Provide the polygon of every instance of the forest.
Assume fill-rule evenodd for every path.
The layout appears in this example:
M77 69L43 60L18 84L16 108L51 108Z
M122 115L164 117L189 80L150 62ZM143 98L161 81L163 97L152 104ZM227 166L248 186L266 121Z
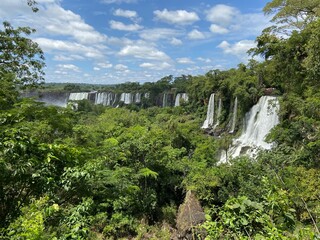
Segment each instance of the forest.
M0 239L185 239L320 239L320 149L320 0L272 0L265 6L264 12L273 16L274 27L266 28L256 40L256 47L250 50L251 56L260 56L264 61L251 60L228 70L212 70L203 75L165 76L156 82L119 84L90 90L122 92L149 92L151 97L143 100L141 104L124 105L117 108L94 104L87 100L78 101L78 108L49 106L32 98L23 98L19 96L23 89L40 88L44 82L45 55L38 45L28 37L35 31L27 27L14 28L9 22L4 22L0 37ZM265 92L272 88L272 94L278 97L280 104L278 115L281 122L267 135L267 141L276 144L271 150L260 151L255 159L243 155L219 164L220 150L227 150L232 144L232 139L241 134L243 117ZM177 224L179 208L188 192L192 192L204 211L205 220L181 233ZM220 97L224 107L219 118L220 124L216 134L200 129L207 112L209 97L213 93ZM188 93L189 101L184 101L177 107L159 107L151 100L163 93ZM232 101L236 96L239 102L236 131L229 134L228 124L231 117ZM65 84L61 91L86 91L88 86ZM33 10L37 11L35 1L27 1Z

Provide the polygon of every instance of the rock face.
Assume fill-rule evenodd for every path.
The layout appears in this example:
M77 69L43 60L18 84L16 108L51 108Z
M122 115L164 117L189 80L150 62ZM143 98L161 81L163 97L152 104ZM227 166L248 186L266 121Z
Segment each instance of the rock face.
M200 204L200 203L193 192L189 191L188 191L186 195L186 197L184 203L180 205L178 212L176 223L178 232L178 239L184 239L188 240L199 239L204 239L205 232L202 230L196 227L205 221L205 214ZM203 236L201 237L198 236Z

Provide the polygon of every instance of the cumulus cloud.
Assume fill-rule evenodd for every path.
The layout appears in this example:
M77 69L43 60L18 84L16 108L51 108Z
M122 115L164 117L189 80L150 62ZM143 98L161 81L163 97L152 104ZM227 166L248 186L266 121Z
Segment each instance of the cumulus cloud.
M188 38L191 39L204 39L205 37L205 35L201 32L196 29L192 30L192 31L188 33Z
M60 69L66 70L70 70L76 72L81 72L79 68L73 64L60 64L56 66Z
M256 43L252 40L242 40L231 45L230 43L226 41L222 41L218 46L218 48L222 49L224 53L234 55L244 60L245 59L249 58L248 57L247 51L251 48L255 47Z
M210 63L212 61L208 58L206 58L198 57L197 60L207 63Z
M104 55L100 50L94 47L90 47L77 43L69 41L57 40L50 39L46 38L37 38L35 39L34 39L40 46L44 51L49 52L56 51L73 53L79 56L96 59L102 58Z
M135 11L130 10L116 9L113 14L115 15L113 16L118 16L128 18L137 18L138 16L137 12Z
M83 60L86 59L82 56L75 54L66 55L62 54L58 54L54 56L53 59L55 61L70 61L79 60Z
M99 62L101 63L97 63L97 65L100 69L101 68L107 69L113 67L113 65L111 63L107 62Z
M227 5L221 4L219 4L213 7L207 12L206 17L207 20L213 23L218 23L221 25L225 26L231 23L234 18L238 15L240 14L238 9L235 8Z
M190 12L183 10L169 11L166 9L162 10L163 11L158 10L154 11L155 18L160 21L162 21L171 24L184 25L188 25L200 20L200 19L196 13L194 12Z
M109 23L111 28L116 30L125 31L137 31L143 28L143 27L135 23L136 24L129 24L127 25L121 22L116 21L112 20Z
M125 65L121 64L118 64L114 66L114 70L115 69L119 71L125 71L129 68Z
M182 45L183 42L179 39L175 38L172 38L170 42L170 44L175 46Z
M262 30L270 25L270 18L265 17L262 13L254 13L242 14L237 8L223 4L219 4L214 6L206 12L206 20L212 23L210 27L210 32L217 34L235 34L244 38L255 35L255 36L260 34Z
M71 36L77 40L78 42L87 44L88 43L92 44L93 43L100 43L106 41L106 36L98 32L91 26L84 22L84 21L80 16L76 14L71 11L64 9L58 5L49 5L46 9L40 12L39 16L32 17L34 20L36 25L41 26L45 29L46 33L52 33L50 34L60 35Z
M167 62L156 63L152 63L147 62L140 64L140 67L149 69L154 70L162 70L167 69L172 67L172 65Z
M132 56L136 58L145 59L162 61L166 61L170 59L170 58L168 55L152 46L136 45L128 45L120 50L119 55L122 56Z
M221 34L225 34L229 32L229 31L228 29L221 26L215 24L211 24L210 29L210 30L212 33Z
M157 41L161 39L168 39L181 34L180 33L180 32L174 29L164 28L153 28L155 29L150 29L144 30L140 33L140 37L143 39L153 41Z
M183 57L185 58L178 58L176 59L178 63L183 64L193 64L194 62L189 58Z

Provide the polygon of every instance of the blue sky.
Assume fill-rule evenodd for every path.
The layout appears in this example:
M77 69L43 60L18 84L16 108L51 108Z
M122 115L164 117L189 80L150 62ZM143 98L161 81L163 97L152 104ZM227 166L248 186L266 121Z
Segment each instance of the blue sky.
M37 0L40 11L34 14L24 0L1 0L0 15L0 21L7 20L15 26L30 26L38 30L32 37L44 50L46 58L46 82L58 82L108 84L121 83L130 81L139 82L145 82L156 81L167 75L179 76L183 75L196 75L203 74L213 69L228 69L248 60L246 51L255 45L254 41L264 28L270 25L269 21L270 17L264 15L262 9L268 1L264 0L225 1L207 0L93 0Z

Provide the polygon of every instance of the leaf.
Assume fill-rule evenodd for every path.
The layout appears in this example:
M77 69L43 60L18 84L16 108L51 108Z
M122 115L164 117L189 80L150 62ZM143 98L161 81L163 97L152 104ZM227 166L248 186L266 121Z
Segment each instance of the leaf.
M153 171L148 168L143 168L139 170L138 174L143 177L151 177L155 179L157 179L158 175L159 174Z

